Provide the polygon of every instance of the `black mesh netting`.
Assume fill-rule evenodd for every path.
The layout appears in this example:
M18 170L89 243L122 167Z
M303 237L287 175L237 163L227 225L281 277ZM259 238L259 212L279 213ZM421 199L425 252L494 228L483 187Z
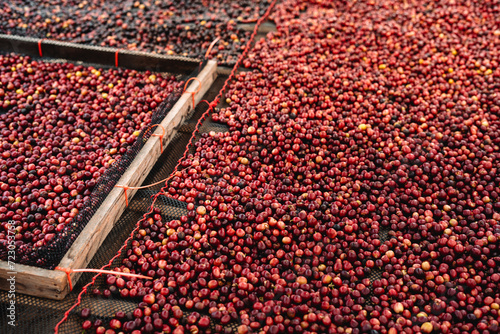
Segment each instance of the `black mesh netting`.
M10 327L5 320L0 325L0 332L11 333L52 333L56 325L73 305L82 289L91 282L95 274L91 273L83 273L71 292L61 301L56 301L24 295L16 294L16 327ZM127 239L145 213L151 208L152 198L164 184L159 185L138 191L133 199L129 201L129 206L115 225L87 267L94 268L112 269L120 264L130 243L125 243ZM59 328L59 333L82 333L82 320L78 313L84 308L92 308L91 320L96 321L100 320L106 323L115 316L117 311L129 312L137 308L137 301L124 299L114 295L109 298L94 295L93 290L97 288L102 289L106 276L99 276L95 282L89 286L79 305L71 311L68 318ZM183 154L198 121L208 108L207 104L201 103L178 129L177 133L173 138L143 184L150 184L164 179L171 174ZM186 203L161 196L155 202L154 208L160 211L164 221L178 218L186 213ZM203 97L211 102L219 92L227 76L220 76L212 86L210 91ZM0 319L7 319L9 300L7 292L0 291ZM227 131L226 127L206 120L199 132L213 132ZM106 189L112 189L115 185L118 178L113 181L104 182L95 188L107 193ZM110 263L109 262L124 244L125 248L124 252ZM139 142L144 141L151 133L141 134ZM236 329L237 322L233 322L228 328ZM66 240L73 241L69 233ZM66 247L66 243L60 242L61 247ZM124 164L123 170L127 169Z
M94 323L100 320L106 326L115 316L118 311L124 312L125 317L130 317L132 312L136 309L139 299L123 298L118 294L113 294L106 299L101 293L109 287L106 283L106 275L102 275L88 288L87 293L83 295L81 303L69 313L68 320L62 323L58 333L73 333L81 330L82 326L81 309L90 308L92 313L89 319ZM195 128L198 119L209 106L205 103L200 103L191 118L181 125L176 136L167 149L167 154L163 154L144 183L147 184L160 181L173 172L177 162L176 158L182 156ZM130 225L122 230L118 240L123 241L119 243L114 236L114 229L108 238L113 238L115 247L108 247L107 241L103 242L104 247L110 249L104 253L110 258L116 254L118 249L136 226L136 222L142 223L142 214L150 208L153 198L164 184L158 185L138 192L132 201L134 207L140 207L143 211L136 211L131 207L120 220L127 219ZM183 215L187 214L186 203L160 194L152 207L160 213L163 222L178 219ZM196 137L202 133L227 131L227 127L207 119L200 127ZM114 268L120 266L128 251L131 247L131 240L129 240L121 254L113 260L109 268ZM103 251L102 248L88 267L97 267L108 263L96 262L96 258L107 258L101 255ZM233 321L225 327L236 331L239 321ZM91 275L80 279L80 288L83 281L91 281ZM183 322L191 312L183 309L184 313ZM219 78L214 85L216 87L221 84L223 79ZM95 289L101 291L100 296L93 293Z
M265 12L271 0L207 1L194 0L184 1L104 1L98 0L84 1L44 1L14 0L0 3L0 33L70 41L88 45L97 45L139 50L163 54L183 55L198 59L202 58L210 44L217 36L222 40L210 53L219 63L229 65L234 64L245 45L250 33L243 25L252 23ZM22 21L28 24L13 24Z
M0 333L52 333L57 323L62 319L64 314L74 303L79 293L86 284L92 281L95 273L83 273L78 282L64 300L58 301L18 294L16 296L16 326L12 327L7 324L8 307L10 300L6 291L0 291ZM89 264L87 268L102 268L115 256L138 222L148 210L152 203L152 198L164 184L159 185L145 189L138 190L134 197L130 200L129 205L109 234ZM179 128L177 132L156 163L143 184L150 184L165 179L174 169L179 159L184 153L197 121L207 108L206 103L202 103L194 109L187 119ZM94 285L88 289L90 293L83 296L81 305L71 313L67 321L62 324L59 333L81 333L82 318L78 315L81 309L92 305L92 319L110 320L118 310L129 311L136 308L138 303L117 298L107 299L100 297L95 297L92 293L93 289L103 284L102 276ZM160 197L156 202L156 207L160 209L164 219L176 219L185 213L186 204L166 197ZM220 75L204 98L211 100L218 92L226 78ZM200 131L212 131L216 129L224 129L219 125L206 121ZM121 261L122 257L118 257L107 269L112 268Z
M47 245L34 249L28 249L25 251L17 250L17 262L28 265L52 269L56 266L63 257L98 209L109 193L115 186L120 178L126 170L152 134L157 128L152 126L141 131L134 144L128 148L127 152L102 175L98 180L88 200L73 221ZM153 113L150 124L159 124L165 117L183 93L183 88L180 86L173 91L171 95L160 104ZM189 78L197 76L203 64L199 66L192 66L196 69L188 75L176 75L179 81L186 82ZM0 259L6 260L7 256L7 252L5 251L0 253Z

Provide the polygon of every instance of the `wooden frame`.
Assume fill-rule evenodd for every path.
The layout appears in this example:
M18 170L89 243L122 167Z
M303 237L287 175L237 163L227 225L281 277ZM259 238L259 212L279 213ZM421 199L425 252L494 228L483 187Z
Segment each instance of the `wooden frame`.
M156 72L166 72L186 74L190 74L193 70L193 64L198 64L200 60L179 56L173 56L158 54L153 54L139 51L123 50L114 48L88 45L47 39L39 39L15 35L0 34L0 50L4 52L11 52L30 55L42 59L46 58L63 59L66 61L84 62L88 64L98 64L102 66L112 66L138 70L150 70Z
M196 92L194 96L195 103L198 103L214 81L217 75L216 69L217 65L216 61L209 61L199 74L196 80L192 80L189 86L161 123L165 131L165 136L160 137L164 132L159 126L154 133L159 136L151 136L137 155L127 170L118 181L117 185L126 185L132 187L140 186L161 154L160 140L163 140L163 148L167 146L188 114L193 110L192 94L189 92ZM72 245L58 266L62 268L77 269L86 267L126 208L124 188L115 187L110 193ZM61 300L70 292L66 273L62 271L44 269L15 263L15 269L11 270L6 261L0 261L0 289L9 291L9 284L7 280L10 276L15 276L16 293L21 293L39 297ZM71 280L74 286L80 277L81 273L71 273ZM129 200L133 197L137 190L129 189L127 193Z

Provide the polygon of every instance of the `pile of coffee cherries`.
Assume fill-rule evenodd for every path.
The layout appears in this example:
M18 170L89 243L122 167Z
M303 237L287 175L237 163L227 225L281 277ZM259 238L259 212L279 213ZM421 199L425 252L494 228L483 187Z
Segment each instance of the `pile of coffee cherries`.
M114 162L120 158L135 141L141 130L149 126L153 113L161 102L175 92L181 93L182 83L172 76L121 69L101 69L68 63L36 61L24 56L14 55L0 55L0 249L2 257L6 254L7 238L13 226L15 230L15 247L22 262L31 260L23 258L33 250L46 246L72 222L84 205L100 177Z
M223 64L233 64L245 46L250 33L238 27L238 23L254 22L263 15L270 4L270 0L260 0L256 1L244 0L234 1L230 0L218 1L209 0L169 1L127 1L122 4L112 1L91 0L83 1L43 1L16 0L3 3L0 7L0 33L51 39L134 50L202 58L214 39L221 39L209 55Z
M110 323L84 322L84 329L96 328L98 333L234 333L498 333L500 317L500 119L500 32L498 23L499 1L325 1L285 0L275 10L278 30L259 42L243 63L248 70L241 72L231 84L225 98L229 106L215 113L212 120L227 125L229 131L204 133L164 191L165 195L187 203L188 213L177 220L163 221L158 210L140 225L122 263L115 270L152 276L153 281L107 276L107 289L93 293L138 300L138 308L131 313L118 312Z

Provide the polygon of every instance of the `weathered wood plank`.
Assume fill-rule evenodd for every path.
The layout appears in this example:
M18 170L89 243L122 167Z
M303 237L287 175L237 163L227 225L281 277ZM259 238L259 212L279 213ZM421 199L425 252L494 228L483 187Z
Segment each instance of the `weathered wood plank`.
M21 293L41 297L49 297L53 299L62 299L68 292L66 275L64 272L44 269L20 264L14 264L14 270L10 269L6 261L0 261L0 289L9 291L10 287L10 281L6 281L13 276L14 279L15 293Z

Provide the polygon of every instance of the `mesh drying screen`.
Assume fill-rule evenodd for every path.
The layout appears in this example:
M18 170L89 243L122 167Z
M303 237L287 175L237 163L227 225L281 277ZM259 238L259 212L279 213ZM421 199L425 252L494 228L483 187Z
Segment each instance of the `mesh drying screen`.
M94 274L84 272L72 291L64 300L58 301L18 294L16 296L16 327L9 326L7 322L9 300L7 291L0 291L0 333L53 333L55 325L61 320L64 314L74 303L83 286L92 281ZM160 184L156 186L139 190L130 202L128 207L117 222L88 266L88 268L100 268L107 264L118 251L141 218L151 205L152 201L151 197L164 185ZM173 171L178 160L182 155L194 129L194 125L206 109L206 105L202 108L197 108L187 119L164 151L143 184L150 184L164 179ZM105 320L114 315L117 310L127 311L136 307L136 303L120 300L108 300L85 295L81 307L70 315L68 319L60 329L59 333L80 333L82 320L77 314L79 309L91 306L95 317L100 316ZM185 207L183 203L165 198L160 200L156 203L165 216L174 218L182 214ZM212 100L218 92L226 77L220 75L203 99Z
M88 289L88 293L83 295L81 304L70 313L68 319L60 326L59 333L73 333L81 329L82 320L79 315L82 309L91 306L92 312L91 321L100 320L107 324L114 316L117 311L132 312L137 306L137 302L122 298L118 295L112 295L111 298L106 298L101 295L97 296L92 293L93 289L106 290L105 277L99 276L95 282ZM143 214L147 212L152 203L152 199L163 184L139 191L132 200L130 206L120 220L124 222L124 226L117 231L113 230L89 266L95 268L105 265L116 253L135 227L137 222L141 220ZM147 184L159 181L166 178L174 169L178 159L182 155L194 129L194 125L207 108L207 104L201 103L193 113L192 117L185 122L156 164L144 183ZM160 211L164 221L178 219L187 212L186 203L164 196L160 195L154 205ZM199 131L225 131L225 127L219 126L207 119ZM117 257L113 261L109 268L120 266L130 244L130 240L125 250ZM89 275L79 281L91 282L92 277ZM215 87L221 84L221 78L215 82ZM211 97L215 90L208 92L207 97Z
M67 225L63 231L47 245L34 249L28 249L17 254L18 262L28 265L52 269L60 262L64 255L98 209L107 196L114 187L121 176L126 170L147 141L156 128L152 127L141 131L135 142L121 158L115 163L100 177L88 199L78 214L71 223ZM180 85L160 105L153 113L150 124L159 124L164 118L175 104L183 92ZM199 74L199 67L189 75L181 78L184 81ZM6 252L0 253L0 259L6 259Z

